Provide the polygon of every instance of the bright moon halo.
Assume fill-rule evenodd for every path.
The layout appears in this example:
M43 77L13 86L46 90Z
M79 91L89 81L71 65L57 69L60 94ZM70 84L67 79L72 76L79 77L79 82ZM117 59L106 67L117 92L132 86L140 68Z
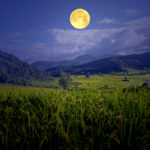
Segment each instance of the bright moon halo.
M85 10L80 8L81 9L77 9L72 12L70 16L70 22L73 27L77 29L82 29L87 27L90 22L90 17L89 13Z

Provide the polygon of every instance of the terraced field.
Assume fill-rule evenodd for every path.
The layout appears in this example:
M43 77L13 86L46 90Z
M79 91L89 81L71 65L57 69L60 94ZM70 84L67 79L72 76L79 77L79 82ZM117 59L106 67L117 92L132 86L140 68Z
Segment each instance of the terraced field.
M97 88L96 89L104 87L114 88L115 87L127 87L131 86L140 85L146 82L146 83L150 83L150 74L145 74L147 75L127 75L129 76L121 75L92 75L88 78L85 78L87 77L83 75L79 76L72 76L72 79L75 84L76 82L76 87L84 89L93 89ZM127 81L123 81L125 77L127 77Z

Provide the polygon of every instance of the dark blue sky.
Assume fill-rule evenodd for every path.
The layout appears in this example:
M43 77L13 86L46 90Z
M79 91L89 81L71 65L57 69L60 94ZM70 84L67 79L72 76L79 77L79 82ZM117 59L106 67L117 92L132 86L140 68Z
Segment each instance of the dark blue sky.
M150 8L149 10L150 0L0 0L0 49L13 54L25 61L32 62L39 60L50 60L70 59L77 56L87 54L98 56L122 54L142 53L143 52L149 50L150 44ZM77 8L81 8L85 9L89 12L91 19L89 26L85 29L81 30L76 30L70 25L69 18L72 11Z

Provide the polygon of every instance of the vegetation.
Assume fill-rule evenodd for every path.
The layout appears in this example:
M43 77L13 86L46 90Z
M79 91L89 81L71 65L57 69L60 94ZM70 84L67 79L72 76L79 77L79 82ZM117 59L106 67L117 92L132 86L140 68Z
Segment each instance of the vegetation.
M126 75L122 81L129 81L127 78L127 77Z
M111 149L129 149L148 150L150 147L150 105L150 91L146 88L141 88L139 92L127 90L123 92L121 88L113 89L108 91L104 89L98 90L73 91L57 90L38 88L11 86L3 86L0 87L0 145L1 149L18 149L16 150L25 149L66 149L85 150L100 149L104 150Z
M59 81L59 85L63 87L65 89L67 89L69 87L70 81L71 80L70 75L65 73L62 71L61 70L61 75Z
M84 64L97 59L97 58L94 57L89 55L82 55L80 56L75 58L71 60L55 61L39 61L32 63L32 67L33 66L37 68L42 71L44 71L51 68L63 66L71 66Z
M85 77L86 75L86 78L88 78L90 77L90 73L86 73Z
M131 86L140 86L144 83L149 83L150 85L150 74L141 75L137 75L129 74L128 76L126 75L128 82L125 82L124 79L125 78L124 74L114 75L104 74L106 75L90 75L90 77L86 79L84 75L76 76L71 76L73 84L69 87L74 89L76 87L80 89L91 89L95 90L96 89L103 88L107 87L111 89L112 88L125 88Z
M136 54L124 56L117 56L109 57L104 59L100 59L93 61L90 62L85 64L73 66L63 67L61 69L65 72L67 72L73 75L77 74L80 75L84 75L88 73L93 74L97 74L101 73L106 74L110 73L123 72L125 73L132 70L139 70L143 72L144 71L150 72L150 52L146 52L148 53L140 54ZM53 68L47 69L47 71L52 73L53 75L53 71L56 75L56 73L60 68L61 67L55 67L57 68Z
M26 63L19 60L19 59L12 55L0 51L0 83L9 83L14 84L29 85L31 84L31 80L47 80L45 79L49 80L51 78L50 73L47 73L41 72L35 68Z
M56 150L104 150L119 149L146 150L150 149L150 74L146 74L148 71L149 63L148 54L128 56L124 57L114 57L102 60L95 61L84 65L65 68L67 73L71 68L71 73L76 74L71 76L61 70L61 66L57 71L54 67L51 73L55 78L48 73L41 72L26 63L22 62L12 55L0 52L0 84L0 98L0 148L3 150L11 150L9 149L20 150L24 149L27 150L43 150L47 149ZM132 60L137 64L136 69L134 64ZM140 67L144 70L138 71ZM78 73L84 75L77 75ZM16 86L21 84L23 86ZM146 70L143 69L147 66ZM95 75L96 73L100 75Z

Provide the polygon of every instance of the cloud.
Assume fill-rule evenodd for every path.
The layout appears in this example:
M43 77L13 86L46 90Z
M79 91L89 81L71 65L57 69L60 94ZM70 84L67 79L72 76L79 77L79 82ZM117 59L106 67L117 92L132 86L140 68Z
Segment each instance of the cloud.
M87 50L94 48L99 46L99 43L103 43L101 42L106 39L112 40L114 35L118 33L119 33L125 29L123 28L116 28L112 29L102 29L104 30L96 29L79 31L75 30L70 30L54 29L52 32L52 34L55 38L55 46L52 48L54 49L56 53L68 54L68 55L72 54L73 57L80 55L85 54Z
M136 16L140 14L141 13L136 10L131 8L130 9L126 9L125 12L127 15L132 16Z
M43 38L47 37L46 33L44 30L43 33L37 32L28 32L24 33L14 32L10 32L6 34L2 37L0 37L0 50L2 50L9 53L13 54L24 61L26 61L30 63L36 61L43 60L47 60L51 61L53 57L55 60L55 58L52 53L52 49L51 51L52 45L48 42L44 42ZM47 33L48 35L48 37L50 37L49 33Z
M120 23L114 19L110 18L105 18L102 20L97 21L98 24L113 24Z
M139 30L145 29L149 29L150 27L150 17L144 17L139 19L138 19L131 21L130 21L124 24L126 25L130 28L132 28L134 30L140 29Z
M56 60L71 59L78 56L82 55L87 54L99 57L114 55L119 54L127 54L144 52L150 48L150 17L144 17L139 19L138 19L127 22L120 27L105 29L100 29L78 30L71 30L57 29L59 28L49 30L48 32L44 31L40 33L39 32L25 33L9 33L4 37L0 37L0 49L4 50L7 52L14 54L21 59L26 61L31 62L42 60L46 60L51 61ZM47 39L53 39L48 41ZM144 49L145 46L148 49Z
M54 36L55 40L55 45L53 48L55 52L61 54L65 56L73 57L85 54L89 54L99 56L108 55L112 55L124 53L131 50L132 48L132 53L136 53L136 49L141 47L141 45L144 46L148 44L149 48L150 46L149 42L150 40L150 34L148 34L148 32L150 28L150 17L144 17L144 18L133 20L135 21L130 21L125 23L123 27L114 28L108 29L96 29L79 31L77 30L69 30L55 29L50 33Z

